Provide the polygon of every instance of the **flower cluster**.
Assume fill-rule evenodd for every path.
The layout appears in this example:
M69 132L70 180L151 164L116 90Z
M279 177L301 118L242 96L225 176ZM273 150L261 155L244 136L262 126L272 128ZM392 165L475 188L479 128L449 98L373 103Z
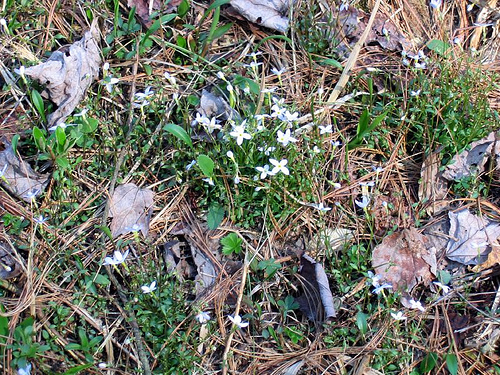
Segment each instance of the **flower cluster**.
M403 60L402 61L403 65L408 66L412 66L417 69L426 69L427 67L428 58L425 54L423 50L419 50L418 53L414 54L410 52L403 50L402 53Z

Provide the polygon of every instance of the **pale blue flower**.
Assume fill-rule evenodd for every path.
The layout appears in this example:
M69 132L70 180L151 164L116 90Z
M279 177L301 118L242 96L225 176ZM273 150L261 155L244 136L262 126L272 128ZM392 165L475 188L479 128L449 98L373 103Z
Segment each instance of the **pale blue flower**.
M242 321L242 320L241 316L237 315L233 316L229 315L228 317L234 325L238 326L240 328L244 328L248 326L249 324L249 322Z
M156 281L154 281L149 285L145 285L141 286L141 288L144 294L148 294L152 292L157 289L156 284L157 284Z
M123 253L119 252L121 251L115 250L114 253L113 257L105 257L103 265L115 265L119 264L124 263L129 253L129 250L127 250Z

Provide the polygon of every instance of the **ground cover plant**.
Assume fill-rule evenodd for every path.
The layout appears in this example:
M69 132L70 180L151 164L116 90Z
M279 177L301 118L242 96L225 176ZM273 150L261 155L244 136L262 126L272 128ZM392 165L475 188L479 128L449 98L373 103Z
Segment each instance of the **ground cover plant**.
M479 3L406 1L344 2L301 0L295 2L183 1L158 2L102 0L91 2L5 1L0 8L0 333L1 368L4 374L499 374L500 234L499 184L500 146L498 131L497 10Z

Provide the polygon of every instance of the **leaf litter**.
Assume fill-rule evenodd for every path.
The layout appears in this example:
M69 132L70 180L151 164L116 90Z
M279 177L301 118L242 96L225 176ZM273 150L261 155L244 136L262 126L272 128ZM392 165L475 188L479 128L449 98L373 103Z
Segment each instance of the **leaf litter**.
M141 231L144 237L148 235L150 219L152 214L154 199L154 192L147 188L143 189L132 183L127 183L116 188L110 200L110 215L112 218L110 229L113 237L115 238L123 234Z
M54 102L58 107L55 111L48 116L48 126L51 127L64 121L73 111L81 101L90 85L98 75L101 62L100 50L98 45L99 37L99 32L96 27L96 23L93 23L91 29L85 33L82 39L70 45L53 52L47 61L38 65L31 67L25 69L25 74L45 85L46 89L42 92L42 96Z
M248 20L259 25L284 33L288 31L289 25L289 18L288 18L290 2L294 2L294 0L231 0L230 5L240 14Z
M4 187L7 191L19 198L27 202L32 202L34 198L42 194L49 182L49 174L41 174L33 170L30 165L15 154L11 143L7 141L5 137L0 139L0 149L4 149L0 153L0 185Z

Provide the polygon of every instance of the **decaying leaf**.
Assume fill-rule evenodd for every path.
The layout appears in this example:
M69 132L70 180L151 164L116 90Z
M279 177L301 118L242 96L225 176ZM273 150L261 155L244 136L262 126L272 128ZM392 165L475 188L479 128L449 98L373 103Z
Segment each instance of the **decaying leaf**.
M443 177L450 181L459 179L483 172L486 163L491 155L496 139L495 132L492 132L486 137L470 144L470 149L463 151L452 159L452 163L448 165L443 173Z
M113 218L110 227L113 238L123 234L140 230L144 236L147 236L151 214L152 214L154 194L150 189L142 189L131 183L127 183L116 188L110 202L110 216Z
M315 254L327 252L331 253L335 253L338 251L343 249L346 244L350 242L353 238L352 230L347 229L343 228L327 228L325 231L321 232L319 236L315 238L308 242L307 247L310 253L314 252Z
M500 236L500 223L495 221L490 221L489 219L472 214L467 208L457 212L449 212L450 224L450 238L447 246L446 255L449 259L463 264L470 265L480 264L486 261L489 253L491 252L492 246Z
M163 6L167 8L163 9L165 13L171 13L176 11L177 7L183 0L171 0L167 2L158 0L128 0L127 4L130 8L135 7L136 15L139 19L146 27L150 27L152 23L150 17L153 12L157 11L162 9Z
M436 250L437 258L440 258L446 249L448 243L449 237L450 226L448 217L444 216L438 221L431 223L424 229L423 233L429 241L429 247L434 247Z
M0 169L0 183L6 190L27 202L31 202L34 198L42 193L48 184L49 176L35 172L28 163L17 157L10 143L4 137L0 141Z
M53 126L64 121L73 111L83 98L86 91L93 81L98 75L101 62L100 51L98 45L99 33L94 23L91 29L85 33L82 39L68 46L63 47L52 54L46 62L26 69L25 74L47 86L42 95L55 103L58 107L48 118L49 126Z
M231 0L230 5L235 8L238 12L248 20L252 22L277 31L284 33L289 29L289 21L288 16L289 12L290 0Z
M297 375L305 363L304 359L293 363L284 370L283 369L282 375Z
M414 228L410 228L395 233L384 238L381 244L374 248L372 256L372 265L377 275L381 275L381 280L391 284L393 288L404 292L410 292L418 282L429 284L433 277L431 269L436 267L435 252L428 248L428 239Z
M438 214L448 207L448 203L445 199L447 195L447 182L442 176L442 172L439 171L441 160L438 152L434 152L427 157L424 161L421 170L421 179L420 179L418 195L421 201L426 201L428 204L425 211L430 215L434 215Z
M328 320L336 316L336 310L334 305L333 296L330 289L328 279L323 267L307 254L303 254L301 258L301 269L300 274L303 279L304 294L297 299L301 310L311 321L317 321Z
M0 240L0 279L6 280L13 278L17 276L21 273L21 267L12 254L9 244L8 244Z
M198 111L203 115L210 119L214 117L222 121L238 118L237 114L224 99L212 93L207 90L203 89L199 107Z
M490 253L489 253L485 262L475 267L474 270L476 272L492 267L498 264L500 264L500 245L497 239L492 245L492 249Z

